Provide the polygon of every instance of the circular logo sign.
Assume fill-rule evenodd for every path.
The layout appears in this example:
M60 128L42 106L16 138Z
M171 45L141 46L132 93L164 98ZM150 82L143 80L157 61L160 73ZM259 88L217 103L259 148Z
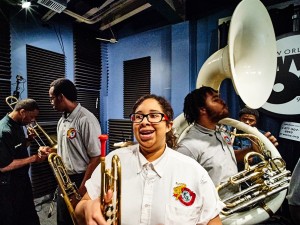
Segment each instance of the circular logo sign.
M300 33L288 33L288 34L281 36L277 38L277 68L276 77L272 92L268 100L262 107L263 111L274 116L286 119L291 119L300 118Z

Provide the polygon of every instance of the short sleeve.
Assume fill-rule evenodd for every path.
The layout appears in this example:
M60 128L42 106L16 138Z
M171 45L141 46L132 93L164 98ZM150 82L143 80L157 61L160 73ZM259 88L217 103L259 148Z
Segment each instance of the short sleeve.
M10 134L6 132L4 132L2 133L2 137L0 140L0 168L3 168L7 166L12 162L14 158L13 157L13 152L14 148L13 144L11 140L13 140Z
M99 164L94 171L91 176L90 179L87 180L85 184L86 189L88 194L91 199L95 199L100 196L101 176L101 164Z
M200 198L202 198L203 206L201 210L201 211L197 225L207 224L209 221L219 215L222 209L225 205L224 204L220 199L215 187L211 179L207 173L204 173L203 177L202 178L199 182L200 182L200 191L199 189L200 194Z
M81 133L82 133L84 139L83 143L86 143L85 146L88 152L86 153L90 156L88 157L95 157L100 155L100 147L101 145L99 140L98 137L101 133L101 130L100 125L96 118L90 117L85 117L81 119L82 125L82 129Z

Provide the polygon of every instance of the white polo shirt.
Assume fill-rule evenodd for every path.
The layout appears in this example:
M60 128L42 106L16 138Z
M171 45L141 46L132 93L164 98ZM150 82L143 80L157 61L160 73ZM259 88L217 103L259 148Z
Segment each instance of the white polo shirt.
M116 154L120 157L122 176L121 209L122 225L177 225L185 225L206 224L213 218L217 216L224 205L219 199L213 183L205 170L194 160L167 147L161 157L151 163L147 161L143 155L139 152L139 145L135 145L115 150L106 156L106 167L110 168L112 156ZM101 180L100 176L100 166L98 166L89 180L85 183L89 196L93 199L99 197Z
M69 175L81 173L85 172L87 166L89 162L90 157L100 156L100 141L97 137L101 134L101 130L99 122L95 116L89 111L85 108L78 104L76 108L66 117L62 116L59 121L57 127L58 148L57 153L61 156L66 168L67 172Z

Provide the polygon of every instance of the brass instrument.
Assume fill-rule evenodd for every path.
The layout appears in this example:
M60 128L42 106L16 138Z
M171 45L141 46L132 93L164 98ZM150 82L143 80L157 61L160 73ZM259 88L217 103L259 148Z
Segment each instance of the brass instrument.
M29 132L34 132L35 136L34 139L38 146L47 146L51 147L51 148L56 150L57 148L57 142L55 138L49 136L41 126L36 122L36 121L32 123L27 125L26 127ZM17 104L18 100L16 97L12 96L8 96L7 98L6 96L6 102L11 109L13 110L15 105ZM40 131L42 135L43 134L49 143L48 146L44 141L39 133Z
M276 38L271 19L267 10L260 0L242 0L235 9L231 19L228 38L228 45L214 53L205 61L200 70L197 77L196 88L207 86L219 91L222 81L228 78L232 80L236 92L247 106L254 109L262 107L266 102L271 94L276 76L277 61L276 48ZM273 144L262 134L256 129L236 120L225 118L218 122L221 124L230 126L251 135L251 140L255 135L261 142L262 153L252 153L245 158L246 162L245 170L229 178L228 182L218 187L219 190L230 185L239 185L243 184L249 187L242 190L229 198L221 200L226 204L220 216L223 224L228 225L257 224L268 219L274 213L279 209L285 198L290 178L290 172L286 170L285 164L280 154ZM173 126L179 142L193 125L189 125L185 119L183 113L173 121ZM262 162L249 167L249 156L256 155L262 159Z
M105 135L100 135L99 137L101 144L101 155L100 159L101 169L101 187L100 200L103 207L102 212L105 218L109 224L117 225L121 225L121 165L118 155L113 155L111 163L111 169L106 169L105 163L106 149L106 142L109 136ZM113 190L113 195L112 200L109 204L105 202L104 197L108 190Z
M9 96L7 97L6 98L6 102L11 109L13 110L15 105L18 101L18 99L14 96Z
M256 139L257 143L253 142L259 146L260 153L254 152L249 152L244 158L244 163L245 165L244 170L229 178L228 181L216 187L218 192L224 188L230 186L239 185L237 186L243 187L241 191L233 195L222 200L225 205L221 213L226 216L257 206L264 208L269 214L273 214L272 210L263 202L267 199L266 198L274 195L288 188L290 180L291 172L286 169L286 165L283 159L279 157L272 158L272 155L269 149L266 149L264 144L256 135L246 133L244 134L232 134L238 137L250 138L251 140ZM249 162L251 157L256 156L260 158L261 162L251 166Z
M66 204L72 220L74 225L78 225L75 219L74 209L71 203L70 196L74 195L77 200L82 199L75 184L71 180L68 175L64 165L60 156L55 153L51 153L48 157L48 161L51 168L53 172L59 187L61 190L63 198ZM29 132L34 132L35 136L34 139L38 146L48 146L57 151L57 142L55 138L50 137L40 125L35 121L34 124L30 124L26 126L26 127ZM19 102L17 98L13 96L6 97L6 102L12 110L17 102ZM45 136L49 143L48 145L44 142L39 132ZM48 217L51 217L52 211L53 206L54 202L52 202L49 211Z
M77 224L75 216L75 212L74 208L71 203L70 197L74 195L78 202L81 198L75 183L74 182L73 184L68 175L64 165L60 156L55 153L51 153L48 157L48 161L52 169L54 174L62 193L62 196L66 204L72 220L74 225L78 225Z
M260 153L254 152L247 153L244 159L245 165L245 169L231 177L224 183L217 187L218 191L231 185L238 185L242 187L241 191L229 197L221 200L226 204L220 215L223 224L256 224L266 220L274 214L280 207L285 198L291 175L290 171L286 170L286 165L284 161L275 146L269 140L269 139L256 128L248 125L240 121L228 118L225 118L218 122L221 124L233 127L244 132L246 134L235 134L235 136L242 136L250 138L251 140L255 139L260 149ZM250 166L249 159L253 156L258 156L262 161L254 165Z

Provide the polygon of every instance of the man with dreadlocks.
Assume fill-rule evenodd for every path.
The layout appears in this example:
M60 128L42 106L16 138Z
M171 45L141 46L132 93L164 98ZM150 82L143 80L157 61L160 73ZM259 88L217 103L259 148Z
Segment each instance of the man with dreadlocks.
M201 164L207 171L216 186L228 181L228 178L234 175L238 172L237 165L237 161L242 161L245 155L246 154L251 151L258 151L257 146L256 145L240 150L233 150L231 139L229 134L225 133L222 125L217 124L220 120L229 116L229 111L227 105L220 97L218 92L210 87L203 87L196 89L187 95L184 100L184 107L183 111L186 119L189 124L193 124L182 140L178 144L177 150L180 152L193 158ZM232 187L222 189L219 193L220 197L223 198L231 195L239 190L239 186L230 186ZM273 136L268 138L274 141Z

